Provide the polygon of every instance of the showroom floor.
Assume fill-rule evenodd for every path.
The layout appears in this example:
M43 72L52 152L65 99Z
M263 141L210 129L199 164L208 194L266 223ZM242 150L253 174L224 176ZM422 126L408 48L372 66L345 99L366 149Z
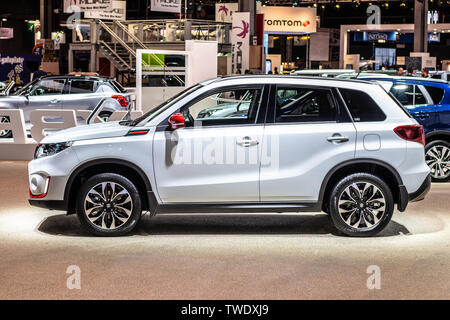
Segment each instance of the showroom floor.
M159 216L155 218L144 217L137 231L129 236L118 238L93 238L80 231L76 216L65 217L63 212L50 211L29 206L27 200L27 181L26 162L0 162L0 299L77 299L84 298L93 299L298 299L363 299L450 298L450 184L433 184L431 192L424 201L410 204L406 214L395 214L394 219L378 238L347 238L336 234L327 216L323 214L220 216ZM70 265L78 265L81 271L81 289L67 290L66 281L70 275L65 272ZM369 276L367 267L377 265L381 271L381 290L369 290L366 283Z

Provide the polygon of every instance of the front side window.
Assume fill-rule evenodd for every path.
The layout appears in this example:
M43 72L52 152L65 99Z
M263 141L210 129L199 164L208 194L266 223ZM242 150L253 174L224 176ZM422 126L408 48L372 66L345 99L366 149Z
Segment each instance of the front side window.
M262 89L252 88L241 88L237 89L228 89L210 94L204 97L187 107L181 109L181 113L185 116L186 127L199 126L224 125L251 124L256 122L258 112L261 100L262 93Z
M344 89L340 88L339 90L350 113L352 117L354 122L365 122L382 121L386 119L386 116L373 99L366 93L362 91L358 90L348 89Z
M64 88L65 80L61 79L45 79L38 81L31 89L29 93L31 96L46 95L51 95L60 94L62 93Z
M70 93L73 94L93 93L94 91L94 81L84 80L72 80L71 83Z
M275 122L279 123L292 122L297 122L336 121L336 114L337 116L336 106L333 99L331 91L327 89L305 88L279 87L277 88L276 105L276 111Z

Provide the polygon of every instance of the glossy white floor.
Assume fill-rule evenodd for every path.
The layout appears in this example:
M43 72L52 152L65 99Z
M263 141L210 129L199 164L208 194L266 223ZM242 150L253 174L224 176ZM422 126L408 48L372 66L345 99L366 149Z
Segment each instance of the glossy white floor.
M93 238L81 232L76 217L59 212L30 207L27 202L27 175L25 162L0 162L0 299L44 298L53 299L89 298L100 299L284 299L358 299L450 298L450 184L434 184L426 200L411 204L405 214L396 214L387 229L377 238L349 238L336 235L328 217L324 214L225 216L159 216L151 219L145 216L136 232L129 236L118 238ZM379 266L381 273L381 290L367 289L367 268L371 265ZM66 272L69 265L78 265L81 271L81 289L69 290L66 285L69 276Z

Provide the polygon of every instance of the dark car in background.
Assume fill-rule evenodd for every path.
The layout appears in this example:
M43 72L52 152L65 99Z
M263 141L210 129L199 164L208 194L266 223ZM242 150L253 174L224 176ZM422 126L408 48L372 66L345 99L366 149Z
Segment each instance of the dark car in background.
M131 106L132 101L131 96L118 82L112 79L95 76L75 75L66 75L64 76L47 76L34 80L12 95L0 96L0 109L22 109L24 114L27 130L30 126L29 119L31 111L39 109L93 110L103 98L110 98L99 115L105 122L114 111L121 110L128 110ZM11 136L10 130L0 130L0 138L6 138ZM0 117L0 122L7 122L10 120L6 117ZM78 121L83 120L79 116Z
M426 161L430 168L433 181L438 182L450 181L450 84L446 81L428 78L410 77L400 77L381 75L372 76L362 74L357 79L368 80L376 80L395 97L410 113L418 122L424 126L426 142Z

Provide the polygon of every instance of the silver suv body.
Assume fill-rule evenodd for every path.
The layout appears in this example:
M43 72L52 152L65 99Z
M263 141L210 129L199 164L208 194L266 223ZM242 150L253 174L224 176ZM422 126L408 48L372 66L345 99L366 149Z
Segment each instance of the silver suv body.
M324 211L330 215L336 227L347 235L373 235L383 229L391 218L396 204L399 211L405 211L408 202L423 199L430 186L429 169L425 162L423 128L378 84L363 81L275 76L240 76L207 81L188 89L164 104L135 120L91 125L64 130L47 136L36 150L35 159L29 163L30 204L77 213L83 225L96 235L121 235L133 229L144 210L152 213L249 212ZM225 112L218 112L222 105Z
M120 110L128 110L131 102L130 94L115 81L111 79L98 77L68 75L70 76L45 76L30 83L12 95L0 96L0 109L22 109L24 113L24 117L27 130L30 126L29 118L32 111L38 109L58 109L81 110L93 110L99 103L102 99L116 97L113 99L109 99L99 116L105 120L115 111ZM8 137L11 135L10 131L3 130L0 134L0 137ZM1 122L9 120L2 116ZM83 121L83 117L77 117L79 122Z

